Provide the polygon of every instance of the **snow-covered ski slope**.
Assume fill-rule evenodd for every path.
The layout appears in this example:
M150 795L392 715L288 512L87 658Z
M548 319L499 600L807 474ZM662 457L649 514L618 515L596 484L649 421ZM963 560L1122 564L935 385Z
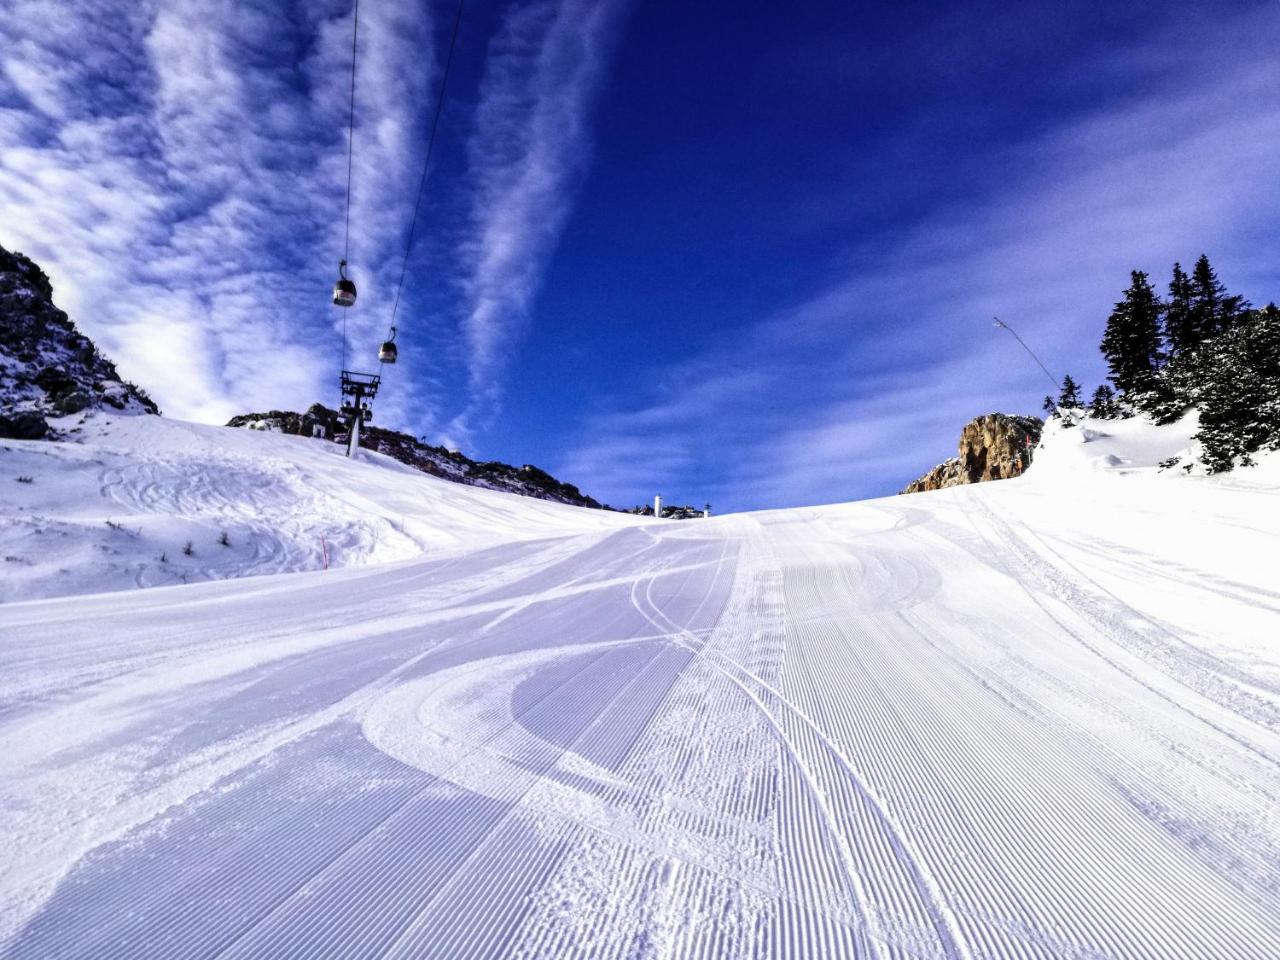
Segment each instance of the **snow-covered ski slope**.
M875 501L527 539L389 564L0 606L0 954L6 958L469 957L1277 958L1280 950L1280 491L1275 465L1218 480L1147 469L1186 440L1130 423L1051 433L1038 465L1022 479Z
M523 539L620 528L630 518L510 495L499 496L429 477L390 458L362 450L360 464L346 460L341 447L327 441L188 423L159 417L91 414L54 421L74 442L0 441L0 601L189 583L213 579L377 563Z

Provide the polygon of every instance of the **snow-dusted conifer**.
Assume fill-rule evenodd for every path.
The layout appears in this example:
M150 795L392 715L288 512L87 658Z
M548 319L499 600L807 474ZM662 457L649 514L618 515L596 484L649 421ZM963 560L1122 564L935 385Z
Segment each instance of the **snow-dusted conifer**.
M1199 371L1201 383L1198 401L1200 409L1200 430L1197 436L1203 447L1202 461L1211 472L1221 472L1253 462L1251 455L1265 449L1280 449L1280 308L1272 305L1246 315L1229 330L1205 344L1203 361Z
M1083 404L1079 386L1068 373L1064 378L1057 403L1058 407L1065 409L1079 409Z
M1198 346L1201 336L1193 316L1192 305L1193 291L1191 281L1179 263L1173 264L1173 275L1169 287L1169 297L1165 307L1163 322L1164 335L1169 356L1175 357Z
M1202 254L1195 264L1190 280L1189 319L1197 344L1228 330L1247 312L1249 306L1241 296L1228 294L1225 287L1219 280L1206 255Z
M1131 284L1111 313L1100 348L1107 359L1111 380L1123 394L1130 395L1150 388L1159 363L1161 301L1143 271L1131 271Z
M1100 384L1093 394L1089 406L1090 416L1101 419L1113 419L1119 416L1120 412L1116 400L1114 391L1108 384Z

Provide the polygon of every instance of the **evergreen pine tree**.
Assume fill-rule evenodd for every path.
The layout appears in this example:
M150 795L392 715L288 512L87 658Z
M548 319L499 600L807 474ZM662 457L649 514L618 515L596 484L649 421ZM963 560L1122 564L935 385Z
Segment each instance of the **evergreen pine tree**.
M1051 395L1045 395L1043 403L1043 408L1046 414L1051 417L1058 417L1058 407L1057 402Z
M1057 404L1062 409L1077 409L1083 406L1079 391L1079 386L1068 373L1064 378Z
M1220 282L1206 255L1202 254L1195 264L1190 280L1191 296L1189 301L1190 315L1190 324L1194 329L1197 344L1230 329L1249 307L1240 295L1227 295L1225 286Z
M1229 471L1236 463L1251 464L1251 454L1264 449L1280 449L1280 309L1273 304L1263 309L1247 314L1225 333L1206 345L1200 371L1200 429L1197 436L1203 446L1202 461L1211 472Z
M1200 342L1199 331L1194 321L1192 311L1192 298L1193 290L1191 281L1178 262L1173 267L1173 276L1169 288L1169 297L1164 314L1164 334L1168 347L1168 353L1171 358L1196 347Z
M1110 314L1100 348L1107 360L1112 381L1123 394L1132 394L1148 389L1158 368L1161 311L1162 305L1145 272L1131 271L1131 284Z
M1095 391L1091 399L1089 406L1091 416L1100 419L1113 419L1117 417L1119 412L1116 403L1115 394L1111 387L1106 384L1101 384Z

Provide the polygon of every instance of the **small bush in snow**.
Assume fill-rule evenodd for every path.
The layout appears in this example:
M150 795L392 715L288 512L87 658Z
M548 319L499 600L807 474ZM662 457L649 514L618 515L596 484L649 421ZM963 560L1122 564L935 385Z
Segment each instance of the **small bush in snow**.
M26 475L21 475L16 477L16 481L20 483L30 484L33 483L33 477Z
M226 531L222 531L218 541L219 544L225 547L230 547L230 543L228 534Z
M187 556L190 556L194 554L194 549L192 540L188 540L185 544L182 550L183 554Z

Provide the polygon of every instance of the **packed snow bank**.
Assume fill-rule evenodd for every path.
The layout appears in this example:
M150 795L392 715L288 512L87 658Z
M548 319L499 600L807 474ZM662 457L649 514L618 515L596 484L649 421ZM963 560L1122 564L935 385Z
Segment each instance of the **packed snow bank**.
M236 577L385 562L495 543L613 529L639 521L624 515L572 507L447 483L365 450L354 463L335 444L298 437L194 424L162 418L93 414L54 421L74 442L0 441L0 602Z
M1077 417L1070 421L1054 418L1047 421L1033 462L1026 475L1040 482L1059 480L1073 481L1082 471L1154 472L1172 458L1194 466L1190 472L1178 469L1177 476L1187 472L1203 476L1205 469L1198 463L1199 447L1193 436L1198 428L1197 416L1194 412L1174 423L1159 426L1144 417L1109 420Z
M1156 476L1174 480L1199 478L1213 487L1271 489L1280 488L1280 451L1262 451L1253 455L1254 466L1236 468L1233 472L1209 475L1201 460L1202 446L1195 436L1200 428L1198 412L1192 411L1176 422L1160 425L1143 416L1120 419L1098 419L1076 416L1070 421L1053 418L1046 422L1041 442L1035 451L1035 459L1025 476L1038 483L1058 481L1075 482L1085 475L1099 473Z

